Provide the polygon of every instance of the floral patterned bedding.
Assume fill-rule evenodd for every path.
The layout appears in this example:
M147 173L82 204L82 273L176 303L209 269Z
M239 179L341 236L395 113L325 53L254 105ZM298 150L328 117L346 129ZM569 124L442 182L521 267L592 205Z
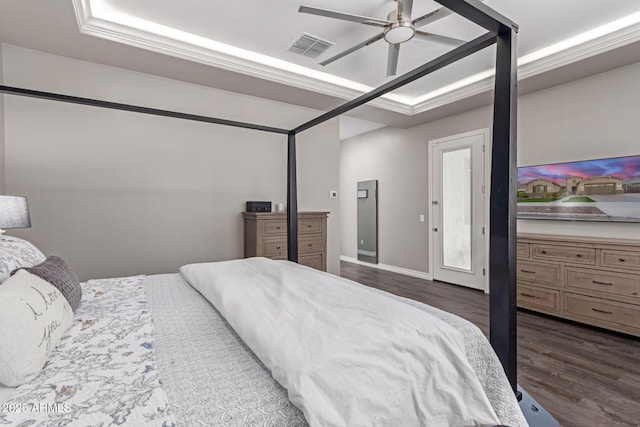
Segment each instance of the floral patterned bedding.
M175 423L169 410L167 396L162 388L154 354L152 317L145 292L145 276L133 276L128 278L93 280L83 284L83 300L75 313L72 325L50 357L41 374L33 381L17 388L10 401L3 403L0 409L0 425L23 426L88 426L125 425L142 426L148 425L171 426Z
M176 426L306 426L307 422L301 412L289 401L286 390L275 381L269 371L247 347L219 313L178 274L95 280L83 284L83 299L75 313L73 323L56 349L52 352L42 373L33 381L16 389L8 402L0 404L0 426L107 426L114 425L171 427ZM507 396L503 393L505 378L495 355L474 326L458 317L419 303L405 300L435 315L460 330L465 336L466 353L501 421L510 426L526 426L519 407L508 404Z

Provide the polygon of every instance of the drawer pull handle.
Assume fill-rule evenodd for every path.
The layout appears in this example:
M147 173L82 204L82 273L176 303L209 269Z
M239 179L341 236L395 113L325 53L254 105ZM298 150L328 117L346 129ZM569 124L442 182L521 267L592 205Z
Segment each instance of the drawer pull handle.
M309 242L308 247L312 247L313 245L314 244L310 243Z
M307 228L312 228L312 226L313 225L309 224L308 223Z
M525 293L521 293L522 296L532 298L537 298L535 299L539 298L535 295Z
M575 255L579 258L582 258L583 255L581 254L577 254Z
M281 248L281 246L277 246L277 249L280 250Z
M536 272L534 271L521 269L520 271L524 273L526 273L535 274Z
M276 226L276 229L279 230L281 229L281 226Z
M592 308L592 311L596 312L610 315L614 313L611 311L607 311L594 308Z
M619 262L625 262L625 259L623 258L619 258Z
M547 254L547 251L543 250L540 252L543 254Z
M613 283L603 282L598 281L594 280L592 280L592 283L600 285L613 286Z

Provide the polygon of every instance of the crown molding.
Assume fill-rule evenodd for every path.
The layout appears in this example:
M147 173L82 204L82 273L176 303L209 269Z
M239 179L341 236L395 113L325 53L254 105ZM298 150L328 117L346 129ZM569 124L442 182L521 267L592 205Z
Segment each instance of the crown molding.
M521 57L519 61L518 72L518 81L522 80L610 51L640 41L640 23L615 31L581 44L520 65ZM419 96L413 106L412 114L418 114L457 101L492 90L494 81L494 70L485 70L485 77L459 88L431 97L427 95L427 99L421 100Z
M117 42L171 56L279 83L347 100L351 100L375 88L369 88L353 81L354 85L363 86L364 90L358 90L342 85L324 81L320 79L228 54L145 31L95 16L92 12L90 0L73 0L74 7L79 27L81 33ZM394 95L386 95L371 102L369 105L404 114L412 114L410 98Z
M117 42L171 56L314 92L348 100L354 99L371 89L358 83L342 79L344 84L326 81L309 75L280 68L209 48L186 42L95 16L91 7L91 0L72 0L81 33ZM518 79L522 80L629 44L640 40L640 22L621 29L605 34L583 43L528 61L526 56L519 59L522 64L518 66ZM468 79L469 83L464 84L460 82L414 98L389 94L372 101L369 105L407 115L416 115L493 89L493 70L487 70ZM317 71L309 69L309 72L317 75ZM349 86L349 82L353 86L359 86L360 90Z

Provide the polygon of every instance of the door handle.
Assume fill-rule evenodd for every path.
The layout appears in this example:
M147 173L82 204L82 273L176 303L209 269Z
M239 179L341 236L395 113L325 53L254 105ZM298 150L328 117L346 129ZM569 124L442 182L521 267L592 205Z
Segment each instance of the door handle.
M438 228L434 228L436 227L432 228L432 231L437 232L438 230Z

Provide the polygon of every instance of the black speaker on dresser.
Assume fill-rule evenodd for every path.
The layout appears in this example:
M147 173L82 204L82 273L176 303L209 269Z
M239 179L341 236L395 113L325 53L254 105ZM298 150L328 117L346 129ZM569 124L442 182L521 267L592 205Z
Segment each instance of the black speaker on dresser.
M246 212L271 212L272 208L272 204L269 200L269 202L261 201L247 201L246 204Z

